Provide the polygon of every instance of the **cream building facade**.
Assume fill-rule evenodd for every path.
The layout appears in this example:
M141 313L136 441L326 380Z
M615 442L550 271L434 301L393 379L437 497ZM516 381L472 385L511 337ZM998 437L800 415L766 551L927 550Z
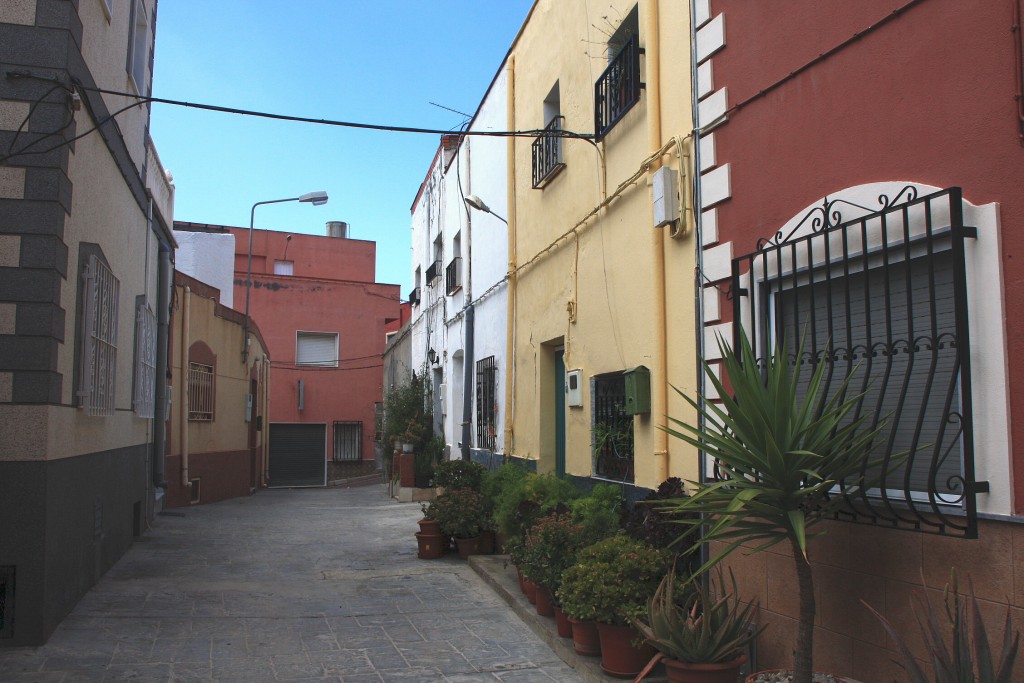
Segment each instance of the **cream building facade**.
M537 470L652 489L669 476L698 477L698 460L692 449L672 440L661 430L667 415L692 421L693 413L669 386L697 395L695 340L694 248L689 133L693 129L690 81L689 10L688 4L653 0L589 0L572 3L537 0L507 59L509 130L547 129L535 139L509 138L513 172L509 188L509 347L515 350L507 370L510 419L506 421L505 441L512 455L534 462Z

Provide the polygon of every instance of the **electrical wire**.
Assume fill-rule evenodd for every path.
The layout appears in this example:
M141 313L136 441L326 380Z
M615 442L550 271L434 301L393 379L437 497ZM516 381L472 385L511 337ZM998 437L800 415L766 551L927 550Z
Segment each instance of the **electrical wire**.
M44 154L68 145L92 133L122 113L135 107L153 103L276 120L389 132L440 135L450 134L452 130L355 122L288 115L155 97L145 97L137 94L89 86L76 82L71 86L58 82L44 97L49 95L55 88L62 88L72 93L75 87L84 91L129 98L135 101L105 117L92 128L74 137L41 151L28 152L27 147L0 157L0 165L14 157L29 154ZM472 136L489 137L536 137L545 136L584 140L596 145L593 134L562 130L552 131L541 129L532 129L517 131L461 130L460 137ZM9 70L4 74L13 80L22 78L52 82L54 78L36 75L26 71ZM67 128L68 124L49 136L58 134ZM35 140L30 146L39 142Z

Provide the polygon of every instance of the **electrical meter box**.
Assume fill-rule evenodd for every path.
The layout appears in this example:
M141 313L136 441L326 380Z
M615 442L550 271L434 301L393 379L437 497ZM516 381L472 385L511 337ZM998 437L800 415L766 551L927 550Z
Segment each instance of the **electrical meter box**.
M675 170L667 166L663 166L654 172L652 180L652 190L654 227L659 228L673 223L680 219L680 211L678 193L678 175Z
M650 370L644 366L638 366L624 371L625 395L625 405L624 410L626 414L635 415L651 413L651 393Z
M579 369L573 369L566 372L566 402L569 407L582 407L582 371Z

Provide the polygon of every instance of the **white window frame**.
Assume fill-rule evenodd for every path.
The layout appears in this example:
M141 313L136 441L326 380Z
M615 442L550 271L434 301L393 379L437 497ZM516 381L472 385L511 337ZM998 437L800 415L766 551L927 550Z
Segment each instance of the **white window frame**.
M136 340L135 375L133 405L136 416L143 418L153 418L155 414L155 397L157 322L154 312L141 302L136 311Z
M115 410L119 293L119 282L110 269L96 254L89 256L82 278L83 295L82 300L82 324L81 337L82 347L78 396L79 405L88 416L112 416Z
M294 276L294 261L284 260L275 260L273 266L273 274L280 276Z
M338 367L339 351L339 334L335 332L296 331L296 341L295 366ZM333 344L333 357L325 360L304 360L301 347L304 340L308 340L306 344L315 344L326 349L326 342Z
M1005 292L1000 244L999 204L972 205L965 198L962 203L964 225L977 227L978 238L965 241L965 263L967 284L969 333L972 340L970 351L976 481L989 481L990 491L976 494L978 513L1001 516L1012 514L1010 431L1009 415L1008 358L1004 309ZM876 205L880 196L895 198L904 187L913 186L922 197L939 191L943 188L917 183L890 181L855 186L828 195L829 200L841 200L863 206ZM802 210L773 234L789 235L791 239L801 237L813 230L808 222L793 234L799 224L810 211L821 206L824 199L819 199ZM742 286L751 290L751 277L759 287L765 276L758 273L747 273L742 278ZM741 297L741 320L750 320L749 297ZM718 356L717 346L706 344L705 353L713 362ZM767 279L778 278L777 272L767 273ZM868 250L880 245L871 241L869 236ZM844 221L857 218L851 211ZM783 264L783 270L793 268L795 264ZM748 335L757 334L756 330L746 329ZM709 468L714 465L710 460L706 464ZM807 265L798 262L797 268Z
M151 31L144 0L131 0L130 27L127 61L127 71L131 82L139 95L149 95L146 86L148 82L146 78L149 64L149 56L151 48Z

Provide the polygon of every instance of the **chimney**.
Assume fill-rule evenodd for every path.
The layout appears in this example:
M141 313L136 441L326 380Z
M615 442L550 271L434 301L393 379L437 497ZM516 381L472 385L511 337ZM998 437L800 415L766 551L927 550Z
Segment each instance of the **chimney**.
M346 222L338 221L330 221L326 223L326 234L328 237L339 238L343 239L347 238L348 225Z

